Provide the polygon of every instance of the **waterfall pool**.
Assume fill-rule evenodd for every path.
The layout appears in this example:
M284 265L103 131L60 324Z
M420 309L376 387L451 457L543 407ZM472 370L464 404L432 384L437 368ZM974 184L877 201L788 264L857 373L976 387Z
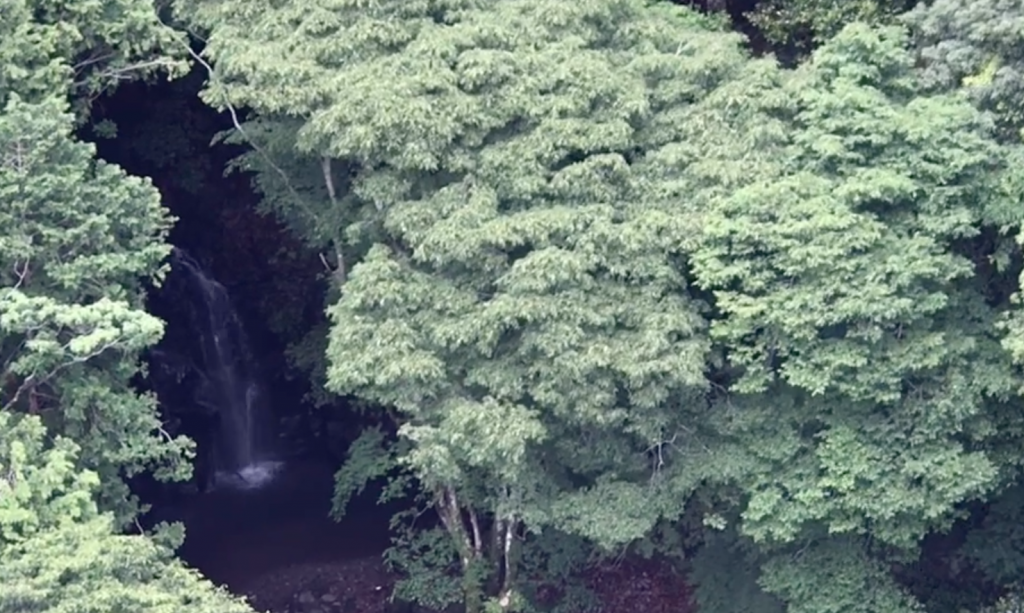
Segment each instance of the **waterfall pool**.
M226 585L233 590L245 589L256 578L310 564L338 563L370 556L379 556L389 543L388 529L389 511L375 505L372 495L357 499L342 522L336 522L330 517L334 467L322 462L295 460L275 465L272 473L267 465L254 470L254 475L269 476L260 487L227 484L204 494L193 495L171 507L154 510L154 520L184 522L187 538L178 553L188 563L216 583Z
M284 466L284 462L278 461L263 461L250 464L235 471L217 471L214 476L213 489L224 489L245 490L258 489L268 486L277 476Z

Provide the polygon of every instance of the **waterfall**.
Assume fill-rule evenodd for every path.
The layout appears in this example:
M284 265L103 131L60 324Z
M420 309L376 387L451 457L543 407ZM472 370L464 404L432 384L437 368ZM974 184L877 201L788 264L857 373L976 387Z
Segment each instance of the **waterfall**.
M201 382L195 392L195 401L218 416L215 451L216 470L215 487L254 488L268 483L282 464L273 458L273 424L244 329L225 287L217 281L195 260L182 250L175 248L172 255L172 274L180 273L184 279L194 341L198 348L199 367Z

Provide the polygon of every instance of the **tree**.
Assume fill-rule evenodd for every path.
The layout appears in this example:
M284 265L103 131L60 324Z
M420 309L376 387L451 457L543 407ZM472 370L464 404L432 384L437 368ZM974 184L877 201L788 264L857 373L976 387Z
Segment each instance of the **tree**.
M261 115L243 127L261 149L246 159L262 168L261 182L279 180L282 214L298 231L366 255L349 275L339 266L344 295L332 311L329 386L396 410L404 444L378 463L354 456L350 465L386 470L389 456L409 470L441 519L442 532L428 532L444 563L460 565L463 599L476 611L488 594L503 608L514 606L520 541L543 528L581 535L609 548L644 536L660 516L675 514L686 491L661 477L660 451L704 405L706 339L699 301L686 296L686 282L673 257L688 240L689 220L646 206L654 197L632 167L647 150L673 139L680 110L744 60L737 36L710 30L695 12L620 0L578 2L381 3L370 9L358 3L311 4L183 3L178 8L209 30L207 53L216 63L216 79L206 95L209 102L251 108ZM367 454L381 438L370 433L356 451ZM294 180L281 178L299 161L307 168ZM344 183L330 172L342 163L352 174ZM360 481L344 470L338 488ZM313 192L314 169L323 177ZM423 585L421 574L404 585Z
M69 439L59 436L47 444L48 435L40 417L0 411L0 579L5 588L0 592L0 613L54 613L73 610L85 613L110 613L114 611L144 611L159 613L252 613L245 603L214 586L173 558L173 549L149 536L118 534L113 515L100 512L94 498L100 482L97 473L77 468L80 449Z
M998 122L1002 139L1019 142L1024 124L1024 111L1020 104L1024 78L1024 6L1019 1L985 0L977 2L961 0L937 0L930 3L923 3L905 15L903 21L911 27L922 66L922 75L928 85L938 90L964 89L980 108L992 113Z
M890 565L915 559L921 538L949 528L967 501L985 499L1014 480L1019 462L1020 406L1014 367L1000 343L997 325L1008 302L988 290L991 281L1008 279L985 264L993 254L993 236L1008 239L1007 224L1020 224L1016 195L1003 190L1007 153L993 142L991 124L959 94L925 94L901 30L851 24L791 73L768 62L756 63L740 78L705 98L686 122L687 132L662 153L684 171L678 190L691 195L685 207L702 215L700 238L692 256L695 284L713 294L716 312L709 330L736 372L728 395L711 414L715 434L700 462L708 478L742 502L726 520L764 556L759 584L785 601L789 611L913 611L921 608L888 574Z
M397 538L414 555L390 559L417 566L399 589L436 605L460 597L472 610L517 608L539 539L577 539L604 550L651 538L653 527L697 506L708 532L702 555L722 561L739 552L753 569L735 582L747 602L768 611L915 612L923 608L889 569L915 559L923 536L949 528L968 503L998 495L1017 477L1022 429L1017 373L1000 332L1017 272L1004 266L1021 216L1009 160L1018 153L995 142L992 122L961 95L925 88L902 29L848 25L793 72L741 52L738 38L689 10L629 0L327 3L180 0L177 9L208 33L207 56L216 63L205 98L217 107L254 111L236 133L254 146L239 163L257 172L268 206L319 249L331 249L337 291L327 352L329 388L373 402L400 426L397 442L373 430L358 440L337 479L337 510L373 476L392 474L391 494L413 488L437 512L439 527ZM704 592L703 603L729 602Z
M0 219L5 238L0 245L4 287L0 292L0 327L4 360L4 409L41 415L53 431L74 438L83 447L83 460L105 478L105 505L119 505L129 518L121 476L155 465L175 470L188 466L180 461L186 443L163 434L154 399L137 394L128 384L138 370L138 353L161 337L163 323L142 311L137 280L155 273L168 248L159 239L168 222L155 191L147 182L125 176L120 169L93 161L93 147L71 140L73 116L65 111L65 103L55 97L33 105L14 95L0 115L0 142L5 143L6 161L0 172L0 192L6 196Z
M91 100L121 80L145 76L180 65L180 60L163 53L164 46L181 43L181 37L162 25L151 2L139 0L80 2L37 2L10 0L0 3L0 229L0 585L0 612L49 613L71 610L95 613L122 611L246 613L250 607L219 590L174 559L173 546L181 540L180 530L163 531L153 536L121 534L137 513L122 478L152 468L158 478L187 477L190 441L164 433L154 398L135 392L131 381L139 372L139 353L160 339L164 324L143 311L142 283L159 280L169 247L164 241L172 220L160 204L159 194L149 181L127 176L120 168L95 159L94 147L77 140L73 130L85 121Z
M806 54L822 44L850 23L861 22L873 25L892 24L898 16L915 4L917 0L766 0L757 3L756 8L747 15L767 41L778 47L789 45Z
M77 141L72 133L88 107L88 100L123 79L142 76L175 65L176 59L157 52L181 38L160 24L151 1L33 2L9 0L0 6L4 16L0 25L0 192L0 362L0 410L39 414L53 434L73 438L82 450L80 461L102 477L103 508L117 510L119 521L128 522L136 512L121 477L154 468L160 478L187 477L187 439L171 439L161 428L154 398L136 393L129 383L139 371L139 352L161 338L162 323L143 311L142 282L159 279L161 261L170 251L164 240L172 220L160 204L159 194L147 180L129 177L119 168L95 159L93 146ZM79 113L71 113L71 99Z
M0 100L5 101L13 91L32 102L52 95L71 98L80 119L84 119L92 100L124 81L164 74L176 75L188 68L181 56L182 34L162 24L158 17L156 4L151 0L96 0L85 2L70 0L45 1L39 0L2 0L3 20L0 24L0 51L5 59L4 69L0 73Z
M961 91L994 121L999 140L1015 145L1021 142L1024 126L1024 114L1020 104L1022 79L1024 75L1024 6L1019 2L937 0L920 6L903 17L912 31L923 81L932 91ZM1003 462L1014 469L1012 486L994 495L987 513L969 532L960 557L996 585L1013 586L1019 583L1024 557L1012 544L1020 540L1020 517L1023 512L1019 469L1022 459L1018 448L1008 441L1002 453ZM1024 359L1024 319L1020 307L1020 245L1024 243L1020 234L1019 197L997 213L993 221L1000 226L999 239L993 250L993 263L1004 271L997 283L1008 298L999 325L1003 344L1017 365ZM1005 177L1004 191L1011 196L1020 196L1020 171ZM1008 166L1019 169L1024 159L1021 148L1016 146L1010 149ZM1019 605L1019 592L1017 598L1011 595L998 610L1010 610ZM1010 440L1020 437L1019 425L1011 428L1004 424L1003 429Z

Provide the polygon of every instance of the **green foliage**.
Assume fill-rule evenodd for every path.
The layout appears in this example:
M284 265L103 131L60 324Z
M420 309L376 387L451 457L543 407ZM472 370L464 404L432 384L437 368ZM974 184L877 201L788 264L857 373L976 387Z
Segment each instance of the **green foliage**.
M704 544L692 561L693 570L689 577L695 587L695 601L703 613L784 613L784 604L777 598L761 589L759 583L762 559L748 541L741 540L733 531L709 533Z
M149 536L119 534L137 513L123 479L148 469L161 479L188 477L191 441L164 433L153 397L138 394L130 383L140 373L139 353L162 337L163 323L144 312L142 283L159 281L169 246L164 243L171 221L150 181L126 176L121 168L96 160L93 146L77 141L72 131L86 118L91 100L121 81L177 70L183 63L165 50L174 45L180 55L183 36L162 25L150 0L0 1L0 586L0 610L44 613L124 611L242 613L250 608L209 584L173 558L173 545L181 539L180 527Z
M327 363L326 356L327 338L329 330L329 323L326 319L311 328L297 340L292 342L287 349L287 357L290 365L309 379L311 383L311 389L304 399L317 407L327 406L336 397L326 388L327 374Z
M82 460L103 477L105 505L118 505L125 520L131 513L118 475L156 467L164 478L188 476L188 465L181 460L190 443L184 439L173 440L162 432L153 397L139 395L127 385L138 370L137 354L160 338L163 324L143 311L139 280L156 275L169 247L162 242L170 221L159 203L158 194L148 182L126 176L119 168L94 160L92 146L71 139L73 119L57 97L31 104L12 94L0 115L0 138L3 160L0 170L0 242L0 353L3 367L3 408L39 413L53 430L77 441L83 450Z
M859 585L874 584L880 563L848 542L859 534L912 555L924 534L950 526L962 501L982 497L1001 484L997 457L986 454L987 438L998 435L994 424L1019 421L1019 401L1009 399L1017 384L1006 355L992 333L1000 313L986 304L971 280L972 262L962 250L1004 205L998 179L1004 153L991 142L986 120L959 95L922 95L900 30L853 25L844 30L791 74L764 63L753 63L746 76L712 94L691 121L692 131L670 150L677 165L691 169L679 191L694 194L688 205L702 214L703 231L692 261L698 285L713 293L718 314L710 334L729 351L731 364L741 369L731 397L711 419L726 441L708 463L719 467L714 479L739 485L747 495L740 530L779 555L765 569L764 586L784 599L791 610L911 610L916 606L890 583L874 602L856 593ZM784 555L795 543L814 541L815 562L808 564ZM847 596L829 583L843 575Z
M201 578L197 573L173 559L173 551L147 536L118 534L112 515L100 513L94 499L99 480L94 472L76 468L80 448L68 439L58 436L48 445L46 431L38 416L21 416L5 410L0 411L0 585L0 610L24 613L108 613L116 611L141 611L165 613L252 613L247 605Z
M163 324L143 311L141 281L159 279L161 262L170 248L163 242L172 221L160 205L158 193L148 181L127 177L121 169L94 159L94 147L74 140L72 132L91 98L118 82L180 67L180 61L162 50L182 41L182 36L159 23L153 4L147 0L97 0L68 2L0 1L0 233L0 408L39 414L53 432L75 440L82 450L81 462L101 475L103 507L117 510L119 522L131 519L134 510L120 477L155 468L159 478L180 478L188 475L188 440L171 440L161 428L153 398L139 395L128 384L138 372L138 352L160 339ZM69 111L72 102L79 112L77 118Z
M865 551L863 542L853 538L834 538L822 543L810 543L797 552L781 554L765 563L761 584L788 604L786 611L793 613L873 613L880 610L889 613L908 613L925 610L896 583L885 564Z
M527 610L548 613L571 613L594 610L598 604L596 594L577 580L594 559L592 544L584 538L555 529L547 529L531 536L524 542L520 570L520 588L531 603L539 603L541 589L553 587L562 591L561 598L549 609L538 606Z
M741 401L740 415L720 415L722 431L745 441L739 445L767 470L752 481L744 528L758 539L790 540L802 523L825 520L833 532L861 532L870 524L873 535L898 547L912 544L928 530L949 521L957 502L983 494L996 478L996 469L983 453L965 448L959 437L984 423L989 398L1005 396L1014 386L1012 374L990 332L996 316L964 282L972 270L969 260L952 248L956 241L973 237L985 223L992 182L987 178L1000 164L1000 153L986 137L986 122L959 96L913 96L912 62L898 31L851 26L816 53L810 62L782 80L778 93L762 91L767 79L759 73L708 99L707 118L727 123L717 132L731 137L686 142L678 163L713 159L723 168L743 158L746 171L739 180L715 181L718 168L692 181L714 182L730 190L708 189L692 203L705 211L701 246L693 258L698 283L714 293L722 316L712 324L711 335L731 348L732 363L745 369L734 390L748 394L771 393L773 403ZM731 103L729 116L719 110L725 98Z
M776 45L790 44L808 51L822 44L850 23L859 22L875 25L891 24L899 14L908 9L916 0L768 0L758 2L755 10L749 15L751 21L768 41Z
M670 140L676 110L742 60L737 37L706 31L690 11L648 12L640 2L602 0L567 5L544 2L417 4L387 2L369 9L355 3L327 6L181 3L179 10L210 30L208 53L217 61L217 78L206 95L211 103L245 105L262 114L245 127L273 161L286 134L294 133L292 163L303 162L308 171L289 175L287 220L310 219L316 223L298 228L314 241L339 240L318 230L346 223L347 244L380 240L353 271L332 317L330 388L398 408L407 422L401 433L415 445L403 458L429 493L457 494L458 506L517 524L557 524L611 545L642 536L674 498L671 487L649 484L653 469L643 455L686 422L669 398L684 407L701 397L706 343L698 304L680 295L686 284L671 258L689 233L685 220L641 206L651 198L628 164L647 147ZM312 184L320 158L338 159L356 170L350 191L335 201ZM616 493L625 515L605 510L603 496ZM449 528L459 547L465 526ZM290 133L278 115L296 116ZM641 505L639 492L662 502ZM298 47L289 42L297 33L308 42Z
M1009 594L999 600L995 605L982 609L980 613L1020 613L1024 608L1024 597L1020 588L1016 588Z
M181 75L188 66L182 58L185 35L162 25L152 0L1 0L0 9L0 104L4 104L15 91L31 103L55 95L61 98L71 96L80 119L84 119L91 101L123 81L151 77L156 74Z
M1001 138L1019 143L1024 123L1024 110L1020 102L1024 93L1024 9L1020 2L1006 2L1002 0L935 0L918 6L902 18L913 30L922 66L922 78L929 87L948 90L962 87L979 107L991 112L999 123Z
M1019 581L1024 574L1024 488L1018 485L1004 492L992 502L981 525L969 533L961 554L997 585L1010 585Z
M205 97L210 104L254 110L236 137L254 145L238 166L256 171L265 204L338 267L327 350L327 388L397 411L403 447L386 453L379 433L362 438L338 478L338 509L370 478L397 467L411 474L443 525L421 533L401 531L388 558L407 574L400 595L436 605L461 598L472 613L530 581L522 573L542 567L543 552L523 544L555 532L605 551L648 538L656 524L677 520L695 493L716 503L704 520L741 543L749 571L731 581L704 581L702 602L725 611L722 590L736 591L753 611L921 611L888 571L892 561L913 559L925 534L949 528L969 502L1002 490L1017 476L1023 423L1011 328L1002 344L1013 283L1006 266L1020 256L1012 238L1021 220L1013 151L997 144L991 119L964 96L923 82L904 30L842 24L846 19L888 21L896 5L793 3L797 21L836 34L795 71L744 55L738 39L690 11L628 0L446 0L419 2L179 0L178 10L210 33L206 53L217 65ZM712 569L724 566L737 553L715 536L700 553Z
M439 528L420 530L402 529L394 536L394 545L385 552L385 561L389 568L399 574L392 597L395 599L416 602L432 610L442 610L451 605L463 601L463 592L458 573L458 554L448 533Z
M396 469L397 463L393 446L388 444L384 435L379 428L370 428L363 431L351 445L348 451L346 461L334 476L334 495L332 505L332 516L340 522L345 515L348 504L353 496L362 493L368 483L376 479L386 477Z
M21 543L48 529L59 529L67 525L94 519L97 513L90 493L99 485L98 475L90 471L76 471L74 464L78 451L77 447L70 439L59 438L48 448L44 439L45 429L40 420L34 416L23 419L7 411L0 413L0 431L4 435L0 440L0 487L3 495L0 499L0 542L5 546Z
M763 574L759 582L769 591L781 597L788 605L786 610L790 613L871 613L883 611L890 613L909 613L923 611L923 607L899 585L895 581L885 563L867 551L865 540L851 538L834 538L824 542L814 542L794 551L778 554L763 565Z
M994 120L999 140L1017 145L1007 153L1007 166L1020 169L1024 154L1019 145L1024 127L1024 115L1020 106L1022 75L1024 71L1024 7L1019 2L936 0L919 6L904 17L914 36L923 84L935 91L960 91ZM981 527L971 532L962 553L970 564L995 582L1008 585L1019 581L1023 560L1013 544L1019 541L1021 505L1019 481L1021 457L1019 443L1021 428L1018 417L1005 415L990 424L993 456L999 459L1008 480L1017 479L1019 484L1000 494L995 500ZM1004 234L1016 233L1016 237L1002 239L992 263L1003 271L1020 271L1016 264L1023 240L1020 234L1020 201L1023 194L1019 170L1005 177L1002 189L1008 203L992 210L993 223L999 225ZM1020 308L1019 277L1011 287L1011 303L997 327L1003 335L1003 346L1018 365L1024 358L1024 319ZM1014 611L1020 605L1012 596L991 610Z

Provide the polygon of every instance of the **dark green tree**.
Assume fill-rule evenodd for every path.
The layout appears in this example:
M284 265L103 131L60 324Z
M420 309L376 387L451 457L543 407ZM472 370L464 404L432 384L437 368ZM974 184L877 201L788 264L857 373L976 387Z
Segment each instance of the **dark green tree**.
M979 107L991 113L998 123L1001 138L1019 143L1024 125L1024 108L1021 103L1024 92L1024 6L1021 2L1000 0L936 0L916 7L901 19L912 29L922 68L922 78L929 87L946 91L962 88Z
M521 540L544 529L577 534L608 548L644 537L659 517L678 514L688 484L663 479L659 452L702 404L707 341L699 302L686 297L686 281L673 259L689 236L687 220L647 206L655 197L634 166L648 150L672 139L681 110L745 60L737 36L707 28L709 21L689 11L631 1L596 0L579 3L385 3L370 9L356 3L215 4L182 2L180 9L210 31L207 51L217 67L206 97L211 103L253 108L260 116L242 128L259 148L243 160L258 170L269 200L296 231L341 254L333 257L344 296L332 312L330 387L395 409L403 444L387 453L374 433L355 447L350 466L339 474L340 501L366 476L399 465L411 474L444 526L403 543L413 549L428 542L441 569L456 565L461 585L418 565L402 586L408 595L437 605L457 596L477 611L489 595L502 609L516 606ZM348 276L345 255L367 253ZM280 52L280 65L262 60Z
M0 0L0 586L0 611L18 613L149 611L156 613L244 613L249 607L221 592L175 560L170 545L145 535L126 536L119 531L137 515L123 478L153 469L159 479L188 477L189 440L170 438L162 428L154 398L138 394L129 383L139 372L139 352L159 340L164 325L143 310L142 283L160 280L162 259L170 252L165 240L171 221L151 183L96 159L93 147L76 139L74 129L85 121L91 99L124 80L172 71L183 64L167 50L183 38L160 23L150 0L45 1Z
M778 48L789 47L800 53L807 53L822 44L850 23L859 22L875 25L892 24L898 16L915 4L917 0L761 0L747 16L767 41Z
M1006 190L1007 152L993 141L991 123L960 94L926 94L901 28L873 30L860 24L848 26L795 71L781 71L769 61L752 64L745 75L707 97L689 118L685 135L667 149L682 172L679 189L702 230L691 260L697 285L713 293L717 310L710 333L739 374L710 419L717 441L698 463L708 470L707 480L742 491L736 529L765 555L760 584L786 601L789 611L912 611L920 608L888 574L891 563L915 559L922 537L948 528L960 515L963 502L987 498L1013 480L1017 471L1021 430L1017 375L997 330L1007 302L992 306L974 259L983 234L1019 224L1018 195Z
M139 370L139 352L160 339L163 324L143 311L142 282L157 279L170 246L163 242L172 220L160 204L159 194L147 180L127 176L118 168L95 159L93 146L76 140L72 132L83 116L72 114L70 100L84 113L87 99L125 78L138 77L177 65L178 59L157 52L180 37L160 24L150 1L89 3L6 1L0 26L0 188L0 388L0 410L38 414L53 432L72 438L82 449L81 462L101 475L104 508L117 510L119 521L131 520L134 511L121 478L151 468L164 478L188 476L187 440L170 438L162 429L154 399L133 390L129 383Z

